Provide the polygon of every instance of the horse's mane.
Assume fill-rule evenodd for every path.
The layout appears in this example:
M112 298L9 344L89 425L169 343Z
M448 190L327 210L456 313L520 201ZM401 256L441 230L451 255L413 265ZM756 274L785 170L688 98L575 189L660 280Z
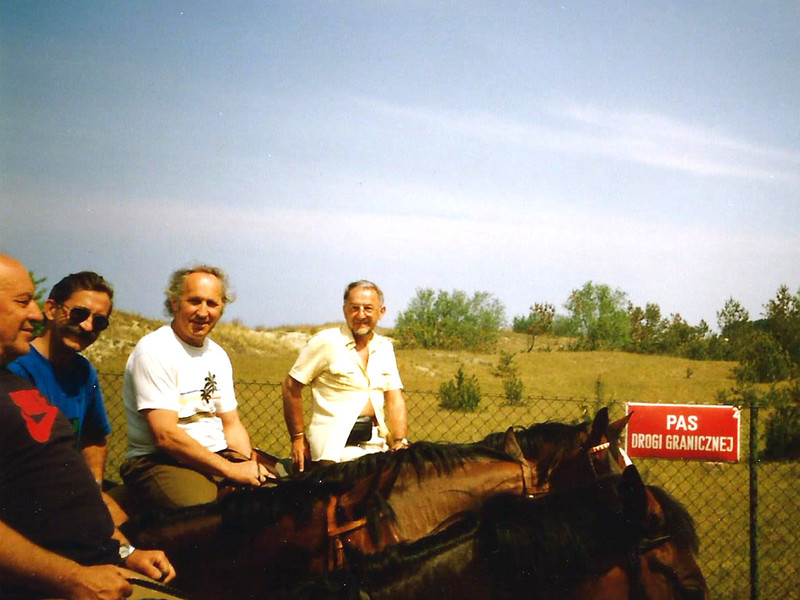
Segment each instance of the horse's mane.
M367 478L373 477L373 485L365 493L362 511L371 523L375 520L368 513L378 513L387 507L379 496L389 493L399 474L409 466L421 480L432 467L438 474L447 473L471 460L515 461L510 456L492 449L473 445L423 442L418 442L401 451L370 454L353 461L318 467L302 474L282 480L275 486L259 488L245 488L231 492L219 500L208 504L172 510L159 508L144 511L130 520L125 529L134 534L146 528L176 525L199 517L220 516L225 528L245 530L274 525L283 517L291 513L299 523L307 522L320 502L325 502L332 496L342 494ZM381 474L389 474L388 478L381 482Z
M564 455L578 448L586 438L591 428L591 422L584 422L576 424L569 424L549 421L535 424L528 427L516 426L513 430L524 456L531 460L535 460L538 480L537 484L542 485L553 465L561 461ZM506 432L496 432L490 434L475 444L502 451ZM555 447L556 451L552 453L544 452L547 447Z
M410 465L421 479L426 472L428 467L432 466L438 474L447 473L460 466L466 461L480 459L504 460L509 461L514 460L502 451L502 445L498 448L481 447L469 444L440 443L421 441L412 444L407 448L394 452L381 452L369 454L355 460L321 466L292 478L299 481L316 480L335 482L351 486L377 472L396 471Z
M563 493L553 493L533 502L517 496L496 496L485 503L480 512L480 522L476 536L476 550L481 561L485 562L494 585L504 589L513 590L569 590L575 583L597 577L626 557L635 549L639 540L638 532L626 521L618 488L620 476L609 476L589 485Z
M694 555L699 553L699 539L697 535L694 520L684 505L664 490L658 487L648 485L647 487L661 507L664 514L664 523L667 534L671 535L677 546L681 548L688 548Z

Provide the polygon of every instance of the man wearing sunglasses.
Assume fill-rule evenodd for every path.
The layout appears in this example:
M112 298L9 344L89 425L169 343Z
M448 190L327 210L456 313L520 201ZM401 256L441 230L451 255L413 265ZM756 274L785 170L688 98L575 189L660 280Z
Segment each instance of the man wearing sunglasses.
M102 276L89 270L66 276L53 287L44 305L45 327L43 334L32 342L31 351L8 365L11 371L30 381L65 414L73 426L78 446L98 484L102 484L107 453L107 437L111 430L96 371L89 361L79 354L97 340L102 331L108 327L113 304L113 288Z

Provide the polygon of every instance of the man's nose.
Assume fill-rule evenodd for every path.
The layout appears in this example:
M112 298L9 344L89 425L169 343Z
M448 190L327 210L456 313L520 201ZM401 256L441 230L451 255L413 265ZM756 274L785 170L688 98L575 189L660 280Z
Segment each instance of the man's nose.
M94 317L90 314L83 322L79 323L79 327L85 331L94 331Z
M29 307L29 312L27 318L30 321L36 322L40 322L44 320L44 316L39 306L35 301L31 301Z

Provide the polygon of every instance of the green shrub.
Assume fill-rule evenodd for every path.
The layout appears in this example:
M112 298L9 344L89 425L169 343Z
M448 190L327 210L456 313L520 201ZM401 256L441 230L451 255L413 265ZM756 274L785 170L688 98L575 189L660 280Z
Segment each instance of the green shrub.
M501 302L489 293L477 292L471 297L461 290L455 290L451 293L441 290L437 292L429 288L417 290L417 295L412 299L407 308L398 315L394 331L395 340L400 347L410 347L478 350L491 348L499 338L499 331L505 320L505 309Z
M784 350L774 337L762 331L755 331L752 335L748 344L741 350L739 366L734 368L737 381L740 385L746 383L767 383L785 380L790 377L791 369L788 358Z
M503 386L507 403L510 405L517 405L522 404L522 398L524 385L519 376L515 373L510 373L503 380Z
M772 390L765 396L767 406L774 409L766 421L765 440L765 449L762 454L762 458L766 460L800 460L800 383L796 382L792 387Z
M506 399L508 405L517 405L522 404L522 397L524 385L518 374L518 368L513 364L514 354L509 352L501 351L499 357L498 364L494 372L494 375L501 377Z
M439 394L440 398L440 406L446 409L464 411L473 411L477 410L481 396L480 387L478 379L475 375L466 376L463 371L463 366L458 369L452 381L443 382L440 386Z

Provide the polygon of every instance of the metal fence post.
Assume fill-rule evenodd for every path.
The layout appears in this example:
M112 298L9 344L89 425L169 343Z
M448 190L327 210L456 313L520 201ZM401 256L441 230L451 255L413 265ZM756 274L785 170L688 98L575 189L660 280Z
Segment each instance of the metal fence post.
M750 423L749 474L750 526L750 600L758 600L758 517L757 513L758 503L758 414L757 394L751 391L750 402Z

